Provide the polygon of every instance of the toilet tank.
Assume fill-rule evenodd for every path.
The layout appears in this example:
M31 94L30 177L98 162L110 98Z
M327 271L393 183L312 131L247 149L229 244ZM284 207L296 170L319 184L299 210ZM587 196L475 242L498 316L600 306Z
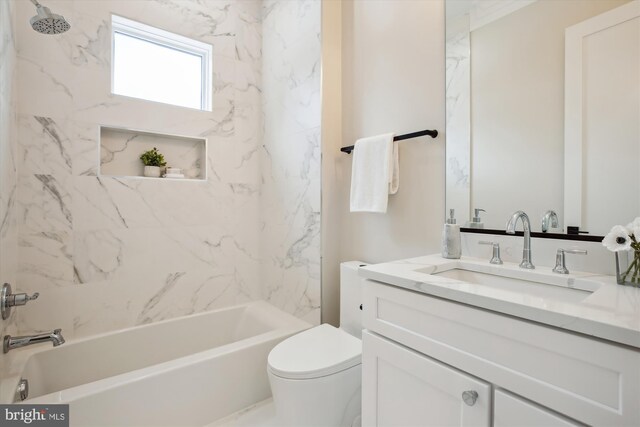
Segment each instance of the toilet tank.
M360 307L362 303L362 291L364 279L358 276L358 268L368 264L358 261L341 262L340 269L340 328L361 340L362 334L362 311Z

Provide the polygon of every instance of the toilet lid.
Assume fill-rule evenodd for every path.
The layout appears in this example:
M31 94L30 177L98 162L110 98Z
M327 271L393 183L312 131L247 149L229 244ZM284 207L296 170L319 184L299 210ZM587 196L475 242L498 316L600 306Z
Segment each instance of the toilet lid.
M327 324L323 324L293 336L276 345L268 356L268 363L270 371L275 375L291 379L305 379L316 378L333 374L357 365L361 363L362 344L360 340L344 331Z

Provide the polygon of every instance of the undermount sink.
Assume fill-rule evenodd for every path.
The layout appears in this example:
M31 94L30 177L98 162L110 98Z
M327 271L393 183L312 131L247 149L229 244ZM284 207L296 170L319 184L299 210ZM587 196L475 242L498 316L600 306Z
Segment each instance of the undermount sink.
M558 301L578 303L582 301L592 294L599 287L597 283L588 280L564 277L555 277L535 272L523 271L504 270L499 273L490 273L478 271L478 266L463 266L442 271L435 272L416 270L418 272L426 273L436 277L446 278L474 285L507 291L524 295Z

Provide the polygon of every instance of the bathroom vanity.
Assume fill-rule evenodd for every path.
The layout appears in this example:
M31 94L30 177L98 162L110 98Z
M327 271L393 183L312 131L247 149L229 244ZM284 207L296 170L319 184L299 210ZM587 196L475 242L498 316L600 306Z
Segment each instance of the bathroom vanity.
M546 269L522 270L516 264L490 265L488 261L464 257L460 260L446 260L437 255L411 259L360 268L360 275L367 279L364 288L363 377L363 426L433 425L516 426L522 425L561 426L583 425L640 426L640 289L615 285L615 278L586 273L556 274Z

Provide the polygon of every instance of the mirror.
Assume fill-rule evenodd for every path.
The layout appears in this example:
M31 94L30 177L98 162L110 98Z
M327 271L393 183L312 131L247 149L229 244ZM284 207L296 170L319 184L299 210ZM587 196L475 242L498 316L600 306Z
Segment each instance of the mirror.
M550 210L556 212L559 220L556 228L549 220L547 232L566 233L571 225L598 237L606 234L613 225L628 223L640 213L640 0L446 0L446 144L446 208L455 210L458 224L467 227L502 230L513 212L521 209L529 215L533 231L541 232L544 213ZM475 208L484 209L479 224L473 221Z

